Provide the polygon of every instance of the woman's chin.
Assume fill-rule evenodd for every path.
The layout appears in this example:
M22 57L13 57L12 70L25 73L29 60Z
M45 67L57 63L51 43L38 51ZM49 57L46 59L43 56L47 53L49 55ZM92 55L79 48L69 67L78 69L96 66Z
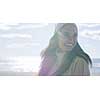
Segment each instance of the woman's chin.
M67 52L71 51L73 49L71 48L63 48L62 51Z

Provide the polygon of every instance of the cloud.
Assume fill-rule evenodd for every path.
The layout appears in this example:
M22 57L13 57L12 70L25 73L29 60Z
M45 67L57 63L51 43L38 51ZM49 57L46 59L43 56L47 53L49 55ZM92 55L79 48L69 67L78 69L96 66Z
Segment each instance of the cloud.
M80 34L79 35L84 37L96 40L100 40L100 24L98 23L82 23L78 24L79 26L79 32Z
M6 45L6 48L18 48L29 47L36 46L40 46L40 43L13 43Z
M79 27L84 27L91 28L95 27L100 26L100 23L79 23L79 25L78 23Z
M99 31L93 30L95 31L85 30L81 32L81 36L93 39L98 40L100 40L100 29Z
M12 28L7 25L2 23L0 23L0 29L4 30L8 30Z
M13 28L14 27L16 29L20 29L33 28L38 28L43 27L49 24L47 23L0 23L0 29L5 30L9 30Z
M32 38L32 35L28 34L19 34L15 33L11 34L12 33L8 34L1 34L0 37L3 38Z
M24 24L19 24L21 25L17 28L19 29L23 29L26 28L24 29L29 28L40 28L48 25L48 23L22 23Z

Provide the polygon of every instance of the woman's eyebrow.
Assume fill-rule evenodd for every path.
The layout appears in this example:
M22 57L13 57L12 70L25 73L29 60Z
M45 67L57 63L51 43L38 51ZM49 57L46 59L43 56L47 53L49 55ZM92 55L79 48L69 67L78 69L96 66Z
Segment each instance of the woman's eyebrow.
M64 32L63 35L66 36L73 35L77 35L77 33L70 34L72 33L70 32Z

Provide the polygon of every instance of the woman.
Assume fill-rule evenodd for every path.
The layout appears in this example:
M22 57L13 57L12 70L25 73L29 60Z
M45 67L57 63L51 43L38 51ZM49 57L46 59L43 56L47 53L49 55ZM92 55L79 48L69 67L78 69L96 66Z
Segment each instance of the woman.
M82 49L79 44L77 39L78 35L78 30L76 24L72 23L61 23L57 24L57 25L55 29L55 33L54 35L50 40L48 47L44 50L42 52L42 60L39 73L40 76L86 76L90 75L89 67L90 63L92 65L91 59L90 58Z

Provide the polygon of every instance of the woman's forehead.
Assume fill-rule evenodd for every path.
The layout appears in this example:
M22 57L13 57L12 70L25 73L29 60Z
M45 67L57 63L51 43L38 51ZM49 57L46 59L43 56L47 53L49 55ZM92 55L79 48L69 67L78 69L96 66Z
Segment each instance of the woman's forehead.
M77 33L77 27L75 25L71 24L65 24L59 31L63 33Z

